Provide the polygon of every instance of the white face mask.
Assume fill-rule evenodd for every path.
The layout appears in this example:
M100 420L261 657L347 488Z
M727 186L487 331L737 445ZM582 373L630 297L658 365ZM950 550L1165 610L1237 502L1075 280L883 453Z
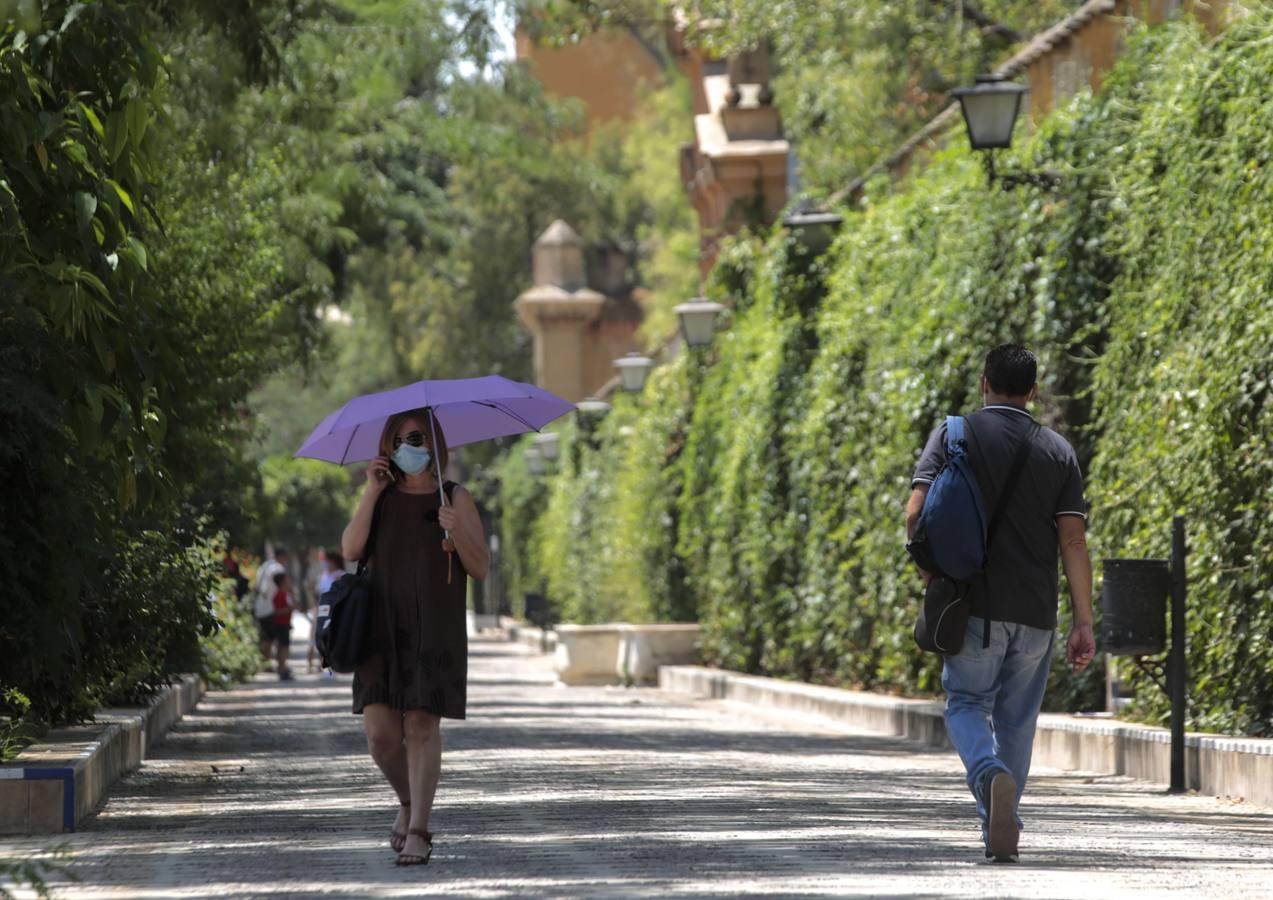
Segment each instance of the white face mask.
M394 453L393 458L394 463L405 473L409 475L414 475L424 471L432 461L431 452L426 447L414 447L403 442Z

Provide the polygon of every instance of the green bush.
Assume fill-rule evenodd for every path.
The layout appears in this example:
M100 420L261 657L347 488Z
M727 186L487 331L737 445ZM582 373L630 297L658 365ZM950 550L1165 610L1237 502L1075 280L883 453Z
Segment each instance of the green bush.
M543 593L544 586L535 551L534 533L537 520L543 513L547 501L546 480L530 473L524 452L531 444L528 438L515 443L493 466L492 472L498 488L489 499L488 504L496 520L500 541L498 558L512 613L520 617L525 615L524 598L526 593Z
M1267 253L1273 236L1270 117L1273 107L1267 88L1273 69L1273 13L1264 8L1208 49L1191 32L1175 28L1146 46L1139 57L1141 81L1153 86L1134 113L1114 107L1109 126L1122 149L1111 179L1122 207L1118 228L1111 236L1125 262L1111 288L1108 347L1094 367L1094 422L1099 434L1091 477L1103 547L1113 555L1167 556L1172 515L1186 514L1189 528L1189 687L1191 727L1273 735L1273 402L1273 273ZM1168 701L1142 678L1137 708L1148 717L1164 718Z
M495 503L504 573L517 615L524 592L545 592L553 605L555 619L580 623L615 622L693 621L696 617L693 598L684 586L685 568L675 550L679 530L680 456L684 445L689 409L690 366L684 358L654 373L641 396L616 395L611 413L582 427L573 420L560 425L561 457L544 477L530 475L524 457L529 439L514 445L494 470L501 486Z
M216 623L216 629L201 638L202 663L200 671L212 688L227 688L246 680L260 670L259 631L252 609L235 596L232 582L221 578L217 587L209 597L212 616Z
M325 291L285 271L285 258L297 258L276 215L284 169L279 156L235 164L216 146L228 100L244 85L254 52L271 48L258 16L282 11L274 4L177 4L158 17L149 5L112 0L87 3L52 0L0 9L0 321L0 480L6 513L0 521L0 575L8 595L0 627L0 712L27 729L88 716L102 703L139 701L177 672L222 670L199 649L217 628L210 598L219 561L208 556L222 530L245 531L242 496L256 476L244 461L243 399L264 374L314 344L313 308Z

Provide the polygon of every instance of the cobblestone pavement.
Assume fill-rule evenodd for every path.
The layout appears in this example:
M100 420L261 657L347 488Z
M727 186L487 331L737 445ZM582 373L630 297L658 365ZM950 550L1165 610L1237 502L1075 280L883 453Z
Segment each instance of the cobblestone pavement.
M469 721L445 726L444 773L435 820L436 850L429 866L398 870L385 840L396 807L364 751L359 719L349 715L349 685L312 676L284 685L264 675L237 690L209 694L139 770L120 782L101 811L68 838L79 883L56 883L57 897L361 896L578 897L759 896L1142 897L1146 896L1273 897L1273 811L1204 797L1169 797L1152 787L1115 779L1041 773L1026 796L1022 864L983 863L971 806L955 757L821 723L642 690L554 687L548 661L508 644L476 641L472 648ZM27 851L48 842L7 841L0 852Z

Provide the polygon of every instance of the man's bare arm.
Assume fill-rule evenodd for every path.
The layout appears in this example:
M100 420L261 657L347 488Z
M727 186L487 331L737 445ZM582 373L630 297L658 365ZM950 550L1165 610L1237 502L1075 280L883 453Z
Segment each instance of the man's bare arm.
M914 486L906 508L906 529L908 541L912 538L930 486L920 482ZM931 580L931 574L917 565L918 570L925 585Z
M1093 631L1092 590L1092 568L1085 537L1086 523L1082 517L1074 515L1065 515L1057 518L1058 539L1063 568L1070 587L1073 626L1067 642L1067 659L1075 673L1082 671L1095 655L1095 641Z
M930 486L927 484L921 483L914 486L906 507L906 528L908 540L912 538Z

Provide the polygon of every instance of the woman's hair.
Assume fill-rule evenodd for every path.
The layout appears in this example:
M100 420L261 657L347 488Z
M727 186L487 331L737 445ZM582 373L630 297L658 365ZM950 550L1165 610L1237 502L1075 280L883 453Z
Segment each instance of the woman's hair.
M420 408L391 415L386 422L379 440L379 454L391 460L394 452L393 440L402 425L407 419L414 418L420 422L425 439L433 448L433 453L438 460L444 476L449 462L449 454L444 432L440 423L434 419L431 409ZM435 469L431 464L430 469Z
M281 587L284 582L288 577L288 573L285 571L276 573L273 577L273 581L276 586Z

